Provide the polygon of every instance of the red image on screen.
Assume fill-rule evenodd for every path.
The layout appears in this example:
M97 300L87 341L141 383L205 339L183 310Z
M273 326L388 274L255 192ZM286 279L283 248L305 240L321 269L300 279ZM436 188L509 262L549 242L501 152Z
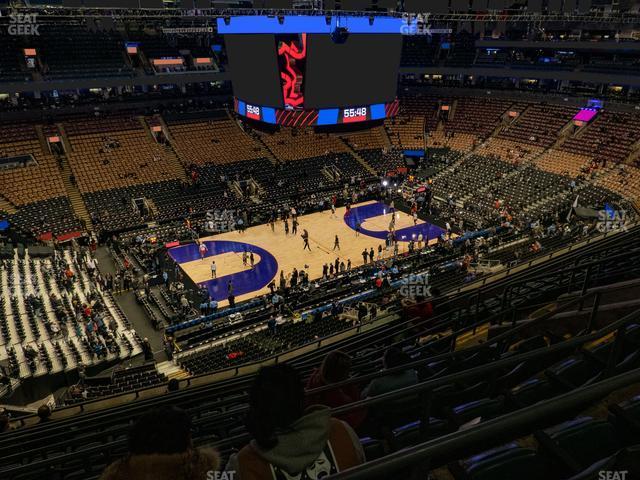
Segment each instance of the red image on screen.
M304 68L307 52L307 34L301 34L298 39L283 40L279 41L278 53L284 103L285 107L295 108L303 106L304 98L302 85L304 74Z

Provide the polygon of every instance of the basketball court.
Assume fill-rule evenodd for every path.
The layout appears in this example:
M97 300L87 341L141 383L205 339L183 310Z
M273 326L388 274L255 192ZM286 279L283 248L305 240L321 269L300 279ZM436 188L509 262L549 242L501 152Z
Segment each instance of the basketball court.
M374 201L354 205L348 215L344 207L337 209L334 217L330 210L298 217L299 223L297 235L285 235L283 221L276 222L274 229L268 224L248 228L243 234L237 231L219 234L200 239L207 247L206 256L202 260L196 244L183 245L169 250L170 255L196 284L206 287L212 296L223 305L227 304L228 284L231 280L236 301L241 301L269 292L268 285L274 278L277 285L281 270L287 278L294 268L307 271L311 280L321 278L324 264L334 263L337 258L347 264L349 259L353 268L363 264L362 251L373 248L376 256L379 244L384 247L392 216L388 206L383 203ZM408 242L412 239L417 240L419 233L432 244L445 231L439 227L419 220L415 226L412 217L406 213L395 211L395 229L401 253L407 249ZM242 259L244 250L254 255L254 266L244 265ZM301 235L304 229L308 230L310 250L303 250L304 243ZM215 260L217 268L217 278L212 278L211 265ZM340 248L334 250L335 235L339 238ZM385 257L392 256L393 250L383 251ZM355 232L359 223L360 233Z

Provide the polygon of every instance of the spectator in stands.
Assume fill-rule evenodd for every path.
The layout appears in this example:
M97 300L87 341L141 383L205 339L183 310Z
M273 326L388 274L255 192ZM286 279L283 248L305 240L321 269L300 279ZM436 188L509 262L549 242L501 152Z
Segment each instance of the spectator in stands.
M42 423L50 421L51 411L50 407L46 404L44 404L39 407L37 411L37 416L40 418L39 423Z
M416 320L411 324L414 326L419 326L423 324L423 322L433 316L433 306L431 302L426 300L425 296L421 295L416 295L415 299L407 299L403 304L404 310L403 317L408 320Z
M0 434L3 433L7 432L11 430L11 427L9 417L5 414L0 414Z
M385 376L373 379L363 391L362 396L364 398L372 397L417 384L418 382L418 376L416 370L412 369L405 369L389 374ZM383 365L385 370L403 366L410 362L410 357L397 347L390 347L385 352L383 360Z
M201 480L207 478L207 472L215 471L219 466L219 458L216 451L209 449L198 449L193 447L191 436L191 422L188 413L173 407L161 407L143 414L134 425L129 434L129 455L111 464L101 476L101 480L127 480L152 478L156 480Z
M153 355L153 350L148 338L144 337L142 344L142 348L145 360L153 360L154 356Z
M167 385L167 392L175 392L179 390L179 383L178 379L174 378L173 378L171 379L170 379Z
M346 353L338 350L329 353L324 359L320 367L313 372L306 385L307 390L315 389L339 383L347 380L350 376L352 362L351 357ZM307 405L325 405L333 408L352 403L360 399L360 393L356 385L352 384L344 387L339 387L313 395L307 397ZM365 415L365 411L355 411L339 417L355 429L362 423Z
M315 406L304 410L304 389L298 372L289 365L283 364L261 368L250 390L250 408L247 423L248 429L254 439L237 454L232 455L226 469L236 472L235 480L259 480L270 478L300 477L311 480L319 479L338 471L344 470L363 463L364 453L357 437L351 428L344 422L332 418L329 407Z

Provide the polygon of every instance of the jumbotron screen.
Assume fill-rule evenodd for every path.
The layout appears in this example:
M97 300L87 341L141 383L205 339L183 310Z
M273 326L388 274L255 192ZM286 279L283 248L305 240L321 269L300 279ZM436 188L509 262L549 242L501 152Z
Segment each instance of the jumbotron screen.
M249 102L259 105L281 108L283 107L283 99L280 84L278 65L274 35L264 34L246 34L242 35L226 35L225 40L230 70L232 77L232 83L235 96Z
M325 26L323 17L306 18L293 16L286 18L282 24L275 19L255 17L251 18L231 19L230 26L219 21L219 28L224 32L236 105L236 112L249 118L270 123L304 125L320 125L382 119L392 115L397 111L396 97L397 81L402 45L402 36L398 25L376 20L372 26L367 18L348 19L348 27L340 38L335 35L336 25ZM306 28L313 33L303 33Z
M350 35L344 43L335 43L329 35L314 34L309 36L304 92L305 100L305 108L326 108L367 105L392 101L396 97L397 81L402 45L402 35L372 34L362 34Z

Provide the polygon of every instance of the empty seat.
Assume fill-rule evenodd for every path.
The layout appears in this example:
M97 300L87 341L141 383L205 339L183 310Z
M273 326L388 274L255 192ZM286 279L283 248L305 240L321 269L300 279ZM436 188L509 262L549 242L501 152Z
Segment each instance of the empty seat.
M557 468L564 472L575 474L587 468L594 463L615 453L621 446L615 430L612 424L606 421L594 419L590 417L581 417L574 420L568 421L545 430L535 432L535 436L542 448L552 457Z
M500 479L539 480L549 473L547 462L534 450L520 447L514 443L498 447L449 465L449 469L457 480L495 480Z

